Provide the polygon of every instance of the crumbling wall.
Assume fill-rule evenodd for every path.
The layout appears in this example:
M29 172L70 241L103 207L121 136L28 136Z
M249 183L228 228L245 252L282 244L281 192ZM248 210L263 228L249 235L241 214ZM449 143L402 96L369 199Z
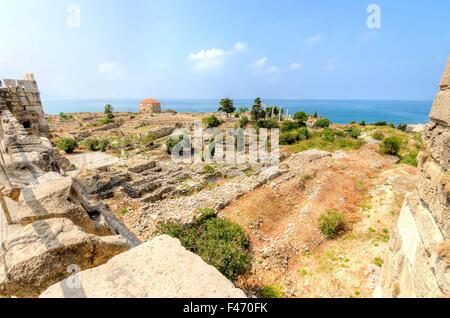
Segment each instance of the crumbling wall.
M0 90L0 111L5 110L9 110L12 114L24 127L30 134L47 137L49 132L49 127L46 121L43 109L39 90L33 74L28 74L21 80L5 79L1 81Z
M424 298L450 296L450 249L449 245L450 235L450 57L440 85L440 90L435 99L430 116L431 122L425 127L424 134L425 148L419 156L418 181L416 187L416 191L408 195L401 210L397 226L390 243L390 248L387 254L381 277L381 285L376 296L391 297L419 297Z

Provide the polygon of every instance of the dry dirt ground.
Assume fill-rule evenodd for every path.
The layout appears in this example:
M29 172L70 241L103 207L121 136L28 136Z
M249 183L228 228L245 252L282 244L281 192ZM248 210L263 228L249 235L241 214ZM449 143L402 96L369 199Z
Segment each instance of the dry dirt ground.
M299 169L299 173L289 180L282 176L270 183L244 196L226 208L222 215L243 226L250 235L253 251L255 258L252 274L240 280L238 284L245 289L256 291L263 286L272 285L281 288L287 297L371 297L377 282L383 253L387 247L391 230L395 225L404 194L413 188L415 176L415 168L403 165L394 165L391 158L378 154L376 145L367 145L359 150L346 153L337 153L330 157L310 163ZM345 216L347 227L346 232L334 240L326 240L319 230L319 217L330 208L342 212Z

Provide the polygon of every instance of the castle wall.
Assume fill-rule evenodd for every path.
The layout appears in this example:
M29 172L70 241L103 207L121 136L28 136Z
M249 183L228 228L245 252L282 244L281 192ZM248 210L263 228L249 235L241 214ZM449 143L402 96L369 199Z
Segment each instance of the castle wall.
M431 122L425 127L424 136L425 148L419 156L418 180L415 191L407 196L401 211L397 226L392 237L389 250L386 256L381 277L381 285L376 296L391 297L416 297L425 298L450 296L450 57L440 85L440 90L435 99L430 116Z
M32 74L28 74L21 80L4 79L0 88L0 111L9 110L12 114L27 130L31 134L44 137L48 136L49 128L45 118L39 91L37 84Z

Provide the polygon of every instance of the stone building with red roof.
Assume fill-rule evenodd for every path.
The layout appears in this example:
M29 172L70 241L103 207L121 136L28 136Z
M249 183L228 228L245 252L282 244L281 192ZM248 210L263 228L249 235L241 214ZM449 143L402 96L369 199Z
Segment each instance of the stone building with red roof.
M147 98L140 102L139 107L139 112L142 113L161 113L161 103L155 99Z

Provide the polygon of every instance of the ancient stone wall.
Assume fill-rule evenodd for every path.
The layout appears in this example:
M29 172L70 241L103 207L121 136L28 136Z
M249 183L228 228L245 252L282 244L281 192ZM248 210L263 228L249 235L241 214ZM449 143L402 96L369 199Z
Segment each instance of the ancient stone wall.
M0 111L9 110L28 131L30 134L47 137L50 130L46 122L39 91L37 84L34 78L33 74L28 74L21 80L5 79L1 81L0 90Z
M431 122L425 127L424 134L425 148L419 156L418 180L415 192L407 196L400 214L396 230L393 234L381 276L381 285L375 296L392 297L439 297L450 296L450 171L450 57L440 85L440 90L435 99L430 116Z

